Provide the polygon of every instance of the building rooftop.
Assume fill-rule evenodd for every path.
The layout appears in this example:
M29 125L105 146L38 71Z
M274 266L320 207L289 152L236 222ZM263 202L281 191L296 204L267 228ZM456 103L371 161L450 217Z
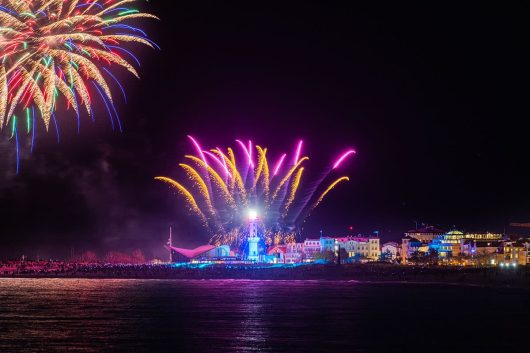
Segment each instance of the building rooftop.
M414 234L429 233L427 234L434 233L444 233L446 232L442 230L434 227L432 226L427 226L417 229L413 229L406 232L405 234Z
M402 239L406 239L410 241L411 242L421 242L421 241L415 238L408 235L407 235Z
M269 255L273 253L279 252L282 253L286 253L287 251L287 246L283 245L277 245L272 247L266 252L269 254Z
M203 245L198 247L194 249L189 249L179 248L171 246L171 249L184 256L191 259L196 257L213 249L217 247L216 246L207 244L209 245Z

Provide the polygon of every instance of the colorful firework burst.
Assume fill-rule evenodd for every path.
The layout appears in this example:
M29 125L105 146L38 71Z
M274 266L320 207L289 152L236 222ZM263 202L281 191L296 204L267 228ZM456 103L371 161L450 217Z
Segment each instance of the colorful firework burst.
M190 212L197 216L211 235L210 241L215 244L226 244L239 249L245 241L246 227L246 217L250 209L259 213L260 231L267 245L286 243L295 241L303 222L337 184L350 179L346 176L342 176L328 184L329 179L349 156L355 154L354 150L350 149L341 154L320 179L315 182L312 187L302 187L302 179L305 170L304 165L310 158L302 155L302 140L298 143L292 160L288 161L287 154L281 154L273 165L269 162L268 149L255 145L250 141L235 140L240 148L239 159L232 148L223 149L217 148L205 150L194 137L188 136L196 151L195 155L184 156L190 163L180 163L190 182L189 186L167 177L161 176L154 178L168 184L184 198Z
M157 17L125 6L138 0L3 0L0 5L0 131L10 125L11 137L15 136L18 155L18 131L24 129L30 134L33 148L35 124L36 118L39 114L47 131L52 120L59 131L55 114L60 97L64 98L65 108L75 111L79 128L81 110L85 110L92 118L93 114L91 95L97 94L106 106L112 126L117 125L121 132L121 125L108 81L116 85L125 96L123 88L112 71L114 67L121 67L138 77L138 73L130 61L139 62L132 52L124 47L124 43L138 43L152 47L156 46L142 30L131 25L136 19Z

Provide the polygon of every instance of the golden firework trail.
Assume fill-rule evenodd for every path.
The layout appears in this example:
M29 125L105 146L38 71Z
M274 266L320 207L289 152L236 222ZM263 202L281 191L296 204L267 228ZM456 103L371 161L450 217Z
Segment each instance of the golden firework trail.
M207 206L208 211L211 215L215 215L215 210L212 203L208 188L205 182L200 175L194 168L187 164L181 163L180 165L187 173L190 179L195 182L195 184L199 190Z
M183 186L176 181L170 178L159 176L154 179L159 180L168 184L173 188L179 192L185 198L190 209L200 217L204 224L207 224L207 219L206 217L197 204L192 194Z
M336 180L330 185L327 188L321 195L312 207L311 210L315 209L323 200L328 193L333 189L334 189L337 184L343 181L349 181L349 177L344 176Z
M295 198L296 193L299 187L302 174L304 170L303 166L302 168L299 168L292 182L291 181L291 185L288 198L285 202L284 211L285 213L288 212L289 208L294 200Z
M205 162L198 158L194 156L187 155L184 157L191 159L202 167L206 169L208 173L222 192L223 196L224 196L226 201L230 206L235 207L235 201L231 193L230 193L226 184L216 171Z

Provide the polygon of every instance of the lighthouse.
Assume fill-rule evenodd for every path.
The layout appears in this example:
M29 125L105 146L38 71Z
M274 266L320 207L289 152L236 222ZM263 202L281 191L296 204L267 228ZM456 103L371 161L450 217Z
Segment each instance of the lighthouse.
M256 210L249 210L248 215L248 245L247 260L254 261L258 261L259 257L259 247L258 247L260 239L258 235L258 218Z

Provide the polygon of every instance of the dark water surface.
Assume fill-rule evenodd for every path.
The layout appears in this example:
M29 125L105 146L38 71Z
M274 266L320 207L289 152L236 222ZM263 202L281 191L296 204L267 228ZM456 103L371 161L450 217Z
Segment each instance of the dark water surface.
M7 279L0 279L0 352L307 352L511 352L530 352L530 300L527 292L513 290L441 285L307 281L183 280Z

